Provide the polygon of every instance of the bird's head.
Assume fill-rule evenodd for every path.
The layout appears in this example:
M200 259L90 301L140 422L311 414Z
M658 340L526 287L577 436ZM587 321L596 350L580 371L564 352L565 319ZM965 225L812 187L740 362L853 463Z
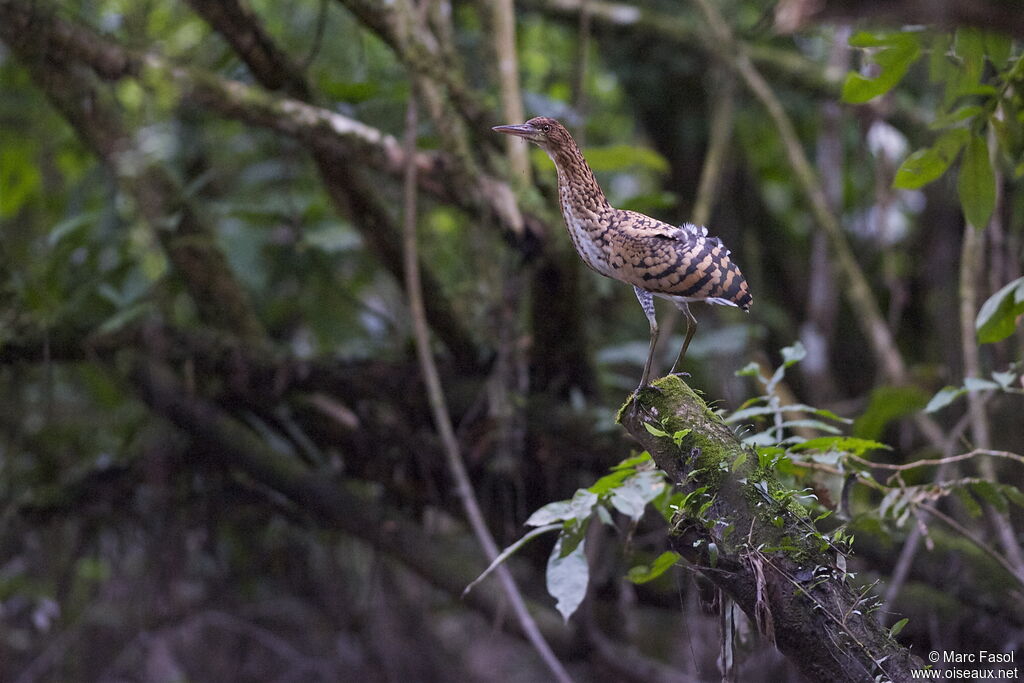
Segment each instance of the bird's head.
M571 136L564 126L554 119L546 117L535 117L522 124L497 126L492 129L498 132L523 138L539 146L547 151L553 150L573 142Z

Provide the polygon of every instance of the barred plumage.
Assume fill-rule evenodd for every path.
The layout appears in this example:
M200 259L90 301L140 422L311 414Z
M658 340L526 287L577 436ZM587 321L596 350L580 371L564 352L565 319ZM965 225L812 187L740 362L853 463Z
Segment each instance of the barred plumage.
M496 131L525 138L543 148L553 160L557 170L560 205L573 244L585 264L603 275L632 284L650 323L651 340L640 388L647 384L658 333L652 295L672 300L684 313L687 320L687 335L672 371L683 359L697 324L689 310L688 303L696 301L739 307L746 312L753 301L746 280L720 240L707 234L707 229L689 223L675 227L636 212L611 207L573 138L557 120L537 116L524 124L494 127Z

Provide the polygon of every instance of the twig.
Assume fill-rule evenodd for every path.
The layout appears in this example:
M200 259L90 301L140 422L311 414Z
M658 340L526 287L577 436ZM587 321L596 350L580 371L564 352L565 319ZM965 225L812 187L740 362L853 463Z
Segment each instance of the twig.
M417 166L411 162L406 168L403 187L403 249L406 278L406 286L418 360L426 386L428 400L451 474L456 483L455 490L471 527L488 560L493 562L499 551L483 517L462 458L444 395L439 374L430 349L430 340L419 274L419 262L416 235ZM526 607L522 597L508 569L503 565L498 567L496 573L527 638L560 683L571 683L572 680L543 637ZM404 146L407 153L414 152L418 117L415 96L411 96L408 103Z
M918 516L914 514L917 521L905 540L899 556L890 577L884 598L884 604L889 607L894 603L908 577L915 558L920 546L920 540L926 534L926 529ZM967 417L962 417L948 435L943 453L948 454L954 450L968 424ZM932 478L933 483L938 484L943 481L953 462L950 458L960 459L961 456L954 456L948 455L936 462L939 466ZM883 617L883 624L887 621Z
M921 467L941 465L957 462L973 458L980 455L1009 459L1024 464L1024 456L1012 452L983 449L975 449L967 453L935 459L925 459L903 464L895 464L874 462L852 454L846 456L850 459L870 467L895 471L904 471Z
M988 555L1002 567L1019 583L1024 587L1024 578L1006 558L977 537L968 529L952 518L931 505L919 502L918 507L934 516L968 540L983 552Z

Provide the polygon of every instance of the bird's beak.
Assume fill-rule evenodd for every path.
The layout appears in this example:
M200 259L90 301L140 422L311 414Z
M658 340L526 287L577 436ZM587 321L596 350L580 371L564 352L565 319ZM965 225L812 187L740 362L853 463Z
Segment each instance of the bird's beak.
M531 124L523 123L525 124L495 126L491 129L497 132L519 137L528 138L536 134L536 130Z

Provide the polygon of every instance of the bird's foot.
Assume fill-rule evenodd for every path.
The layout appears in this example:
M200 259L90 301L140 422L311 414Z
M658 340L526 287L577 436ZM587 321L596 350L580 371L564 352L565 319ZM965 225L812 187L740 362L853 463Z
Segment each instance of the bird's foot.
M640 402L640 396L643 391L648 390L663 396L664 394L663 390L656 386L648 384L640 384L630 397L631 405L628 411L630 418L635 418L638 413Z
M691 377L691 374L687 372L683 371L680 371L676 372L675 371L668 373L671 375L669 376L681 377L679 378L686 377Z

